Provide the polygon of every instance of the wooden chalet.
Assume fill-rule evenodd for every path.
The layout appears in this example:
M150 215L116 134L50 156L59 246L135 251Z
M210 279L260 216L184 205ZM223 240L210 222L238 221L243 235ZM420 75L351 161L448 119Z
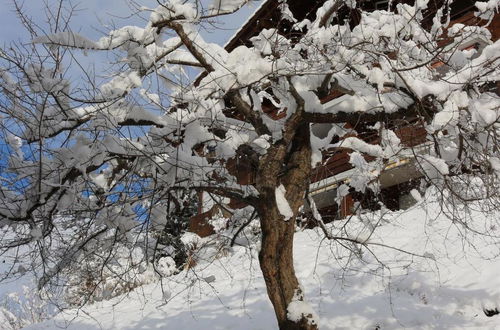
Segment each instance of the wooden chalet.
M335 201L337 196L337 187L348 180L354 169L349 162L351 149L337 148L324 153L322 164L313 169L309 192L312 196L325 222L345 217L352 213L356 201L366 210L380 207L373 195L356 193L352 191L344 199L339 207ZM377 199L393 210L410 206L413 201L408 192L418 184L422 176L413 161L408 158L393 159L380 176L381 192ZM241 45L251 46L249 39L265 28L277 28L281 33L300 40L300 34L292 31L290 22L282 19L278 0L268 0L263 3L225 46L226 50L230 51ZM386 123L396 134L405 146L414 148L415 152L425 153L429 146L423 120L416 117L408 117L401 121ZM379 0L358 0L357 9L350 9L345 6L337 13L336 20L349 19L350 24L355 25L359 23L361 10L368 11L393 7L398 3L413 4L414 0L387 1ZM450 9L452 24L459 23L466 25L483 25L485 22L475 16L474 0L453 1ZM206 236L214 233L213 229L206 220L218 212L223 212L217 206L207 209L200 205L198 214L190 220L189 229L201 236ZM323 4L324 0L311 1L295 0L288 0L289 9L299 21L305 18L315 19L317 9ZM374 123L364 122L346 123L358 132L358 137L369 143L377 143L379 139L378 132L369 127ZM252 170L234 158L228 164L228 168L237 178L240 184L252 184ZM431 24L436 9L441 7L445 0L431 0L424 15L424 24ZM325 108L331 107L342 100L343 93L334 91L321 98ZM489 27L494 42L500 37L500 15L496 14ZM312 129L317 136L326 136L331 124L313 124ZM233 209L245 206L232 200L227 206ZM273 118L276 114L270 102L267 106L269 116ZM463 49L472 47L481 48L478 43L464 45ZM444 63L436 63L432 65L437 69ZM497 85L500 92L500 84Z

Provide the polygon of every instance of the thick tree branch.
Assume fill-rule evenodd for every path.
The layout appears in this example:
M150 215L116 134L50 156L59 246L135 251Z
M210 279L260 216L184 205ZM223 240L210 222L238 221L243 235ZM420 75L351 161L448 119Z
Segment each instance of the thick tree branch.
M40 136L28 138L26 141L27 143L31 143L38 142L42 138L50 138L58 136L61 133L67 131L72 131L76 129L83 124L88 122L93 118L85 118L83 119L79 119L73 120L73 125L62 128L45 135L41 137ZM154 126L163 129L164 125L157 122L145 119L139 119L127 118L117 123L117 126ZM66 121L71 123L71 120Z
M310 123L330 123L334 124L345 123L373 122L382 121L390 121L424 115L420 112L416 106L413 106L407 109L401 109L395 112L391 113L384 112L383 110L373 113L358 112L348 113L344 112L330 113L317 113L305 112L303 115L304 120Z
M325 13L321 18L319 25L320 28L326 27L327 24L331 16L341 8L344 2L345 1L338 0L337 2L330 6L331 7L327 9Z
M207 61L205 57L202 53L194 43L193 41L185 31L182 24L170 20L168 21L164 21L153 24L153 27L159 28L159 32L163 27L168 27L175 31L181 40L184 45L189 51L198 61L203 68L209 72L213 72L214 70L213 66Z
M251 106L241 98L238 91L231 91L226 95L232 103L236 110L246 118L252 125L256 129L257 134L262 135L266 134L271 136L271 133L268 128L265 124L260 114L253 110Z
M243 192L237 189L233 188L224 187L204 186L195 186L191 188L197 191L212 193L224 197L230 198L247 204L256 207L260 206L260 199L253 196L245 196Z

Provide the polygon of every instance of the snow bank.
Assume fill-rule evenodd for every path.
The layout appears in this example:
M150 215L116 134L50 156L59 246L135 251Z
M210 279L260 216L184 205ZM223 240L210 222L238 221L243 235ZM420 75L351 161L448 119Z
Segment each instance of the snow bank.
M368 223L380 225L369 241L398 248L392 249L372 244L369 250L351 246L345 241L328 243L317 230L306 230L297 233L294 246L296 259L295 266L308 301L318 316L321 329L492 329L498 329L500 315L487 318L482 308L493 309L500 306L500 260L495 259L500 253L499 235L500 227L495 224L498 214L490 217L475 211L459 221L452 222L442 215L441 208L424 195L421 202L406 212L385 213L383 222L380 213L366 214L350 220L346 228L352 237L364 231ZM71 311L56 316L53 320L32 326L27 329L53 329L59 325L71 330L82 329L273 329L277 327L272 307L267 297L265 286L257 261L257 248L236 247L226 256L201 260L195 268L165 279L163 283L149 284L121 297L85 307L82 311ZM475 235L469 232L464 236L464 229L460 222L487 230L490 236ZM304 311L303 306L291 306L288 311L294 315ZM328 229L340 228L344 223L337 222ZM171 297L166 305L163 297Z

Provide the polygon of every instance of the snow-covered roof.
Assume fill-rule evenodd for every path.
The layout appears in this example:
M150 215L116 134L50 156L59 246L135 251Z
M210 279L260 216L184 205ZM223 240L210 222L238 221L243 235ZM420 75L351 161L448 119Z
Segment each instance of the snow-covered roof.
M235 33L226 43L224 46L225 49L235 48L235 46L238 42L240 40L241 36L245 34L249 28L252 28L256 25L252 24L267 10L269 10L272 5L277 5L277 0L262 0L261 4L255 10L247 19Z
M260 12L262 12L264 7L270 5L268 4L274 0L263 0L259 6L257 6L255 10L240 27L233 35L224 45L224 48L228 48L232 44L236 43L243 30L248 26L250 22L254 20L258 17Z

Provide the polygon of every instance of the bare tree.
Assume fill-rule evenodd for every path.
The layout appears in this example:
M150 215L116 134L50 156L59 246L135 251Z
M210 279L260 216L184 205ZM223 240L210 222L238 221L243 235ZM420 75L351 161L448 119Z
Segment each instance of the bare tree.
M499 42L493 42L486 26L450 25L448 1L438 9L428 7L428 1L417 1L415 5L392 4L391 11L366 12L356 8L356 1L324 1L312 16L298 22L284 1L276 4L283 21L294 33L287 33L278 27L263 30L251 40L251 45L238 47L229 52L215 44L205 42L199 30L219 17L231 15L247 4L248 0L216 1L208 7L197 1L170 0L148 10L137 5L138 14L148 18L144 27L128 26L114 30L95 42L70 30L68 22L71 12L59 10L49 18L50 31L42 31L18 10L32 38L32 43L0 49L2 139L7 142L10 155L0 175L0 223L4 228L2 251L28 246L37 256L40 286L46 285L65 270L84 260L97 260L101 274L116 254L118 244L140 252L139 258L158 266L159 255L166 255L157 237L190 205L191 191L204 194L203 203L219 203L232 213L236 204L250 206L258 217L261 229L260 264L280 329L317 329L318 323L306 302L293 267L293 238L313 170L327 150L348 148L355 173L345 186L361 193L380 191L379 178L398 157L410 158L432 185L442 188L447 197L462 201L485 200L497 206L500 163L498 145L500 102L496 89L499 71ZM402 143L394 129L396 122L423 121L430 149L425 155ZM75 53L107 52L117 60L106 67L106 77L94 76L83 70L79 80L70 78L78 65ZM333 235L324 227L318 212L312 212L328 238L367 247L370 240L352 239L347 234ZM497 9L498 1L477 5L485 25ZM357 136L367 125L379 132L377 141L369 144ZM338 103L327 107L321 101L336 92L343 97ZM318 124L328 124L326 134L320 138L314 131ZM479 49L467 48L469 42L482 42ZM311 210L315 211L313 198L309 198ZM181 225L175 236L185 230ZM192 84L195 72L200 74Z

